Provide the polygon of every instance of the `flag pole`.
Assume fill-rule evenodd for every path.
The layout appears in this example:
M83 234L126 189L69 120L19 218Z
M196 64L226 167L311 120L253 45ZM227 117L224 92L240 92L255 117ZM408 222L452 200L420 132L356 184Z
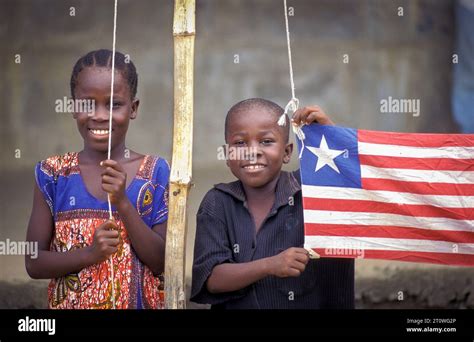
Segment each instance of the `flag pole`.
M186 304L185 295L185 276L186 228L187 224L186 215L187 199L191 183L192 171L193 114L193 79L195 24L195 0L175 0L173 25L174 47L174 113L173 146L169 193L169 214L167 232L165 259L165 309L184 309Z

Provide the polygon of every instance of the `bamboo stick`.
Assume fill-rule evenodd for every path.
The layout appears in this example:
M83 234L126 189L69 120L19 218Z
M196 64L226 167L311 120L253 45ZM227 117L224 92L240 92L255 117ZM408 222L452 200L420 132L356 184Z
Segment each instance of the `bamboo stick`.
M185 263L187 222L186 215L187 199L191 183L192 171L193 112L193 77L194 55L195 19L195 0L175 0L173 31L174 41L174 118L172 164L170 178L169 201L169 215L167 233L165 260L165 309L184 309L186 304L185 295Z

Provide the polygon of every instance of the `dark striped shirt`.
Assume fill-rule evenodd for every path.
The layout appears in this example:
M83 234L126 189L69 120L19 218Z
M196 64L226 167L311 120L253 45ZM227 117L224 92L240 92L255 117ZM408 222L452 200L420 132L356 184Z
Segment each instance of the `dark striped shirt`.
M304 272L298 277L281 278L268 276L241 290L228 293L212 294L207 291L206 282L214 267L223 263L243 263L275 255L291 247L302 247L304 242L304 229L302 199L298 170L292 173L282 172L276 187L275 202L257 235L254 222L247 208L244 190L240 181L217 185L206 194L200 206L197 216L197 227L195 244L191 300L198 303L212 304L213 308L240 309L320 309L339 308L349 309L354 307L354 261L350 259L323 258L316 260L310 260Z

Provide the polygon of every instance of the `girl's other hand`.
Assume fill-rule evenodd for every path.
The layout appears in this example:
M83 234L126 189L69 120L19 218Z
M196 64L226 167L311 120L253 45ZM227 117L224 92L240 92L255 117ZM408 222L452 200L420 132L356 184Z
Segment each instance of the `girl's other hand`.
M116 161L108 159L101 162L100 165L105 169L102 173L102 189L109 194L110 200L113 205L118 206L123 200L127 199L125 191L127 175L122 166Z
M116 252L120 241L119 238L118 226L115 222L111 220L107 220L96 228L94 233L93 242L91 246L91 264L99 263L105 261L108 257Z
M322 109L319 106L313 105L298 109L293 115L292 122L297 125L316 123L323 125L335 125L332 121Z

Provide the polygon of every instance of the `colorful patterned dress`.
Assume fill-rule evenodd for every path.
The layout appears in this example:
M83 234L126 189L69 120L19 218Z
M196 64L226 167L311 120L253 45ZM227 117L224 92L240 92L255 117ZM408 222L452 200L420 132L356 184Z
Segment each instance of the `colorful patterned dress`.
M59 156L51 157L38 163L35 170L37 183L52 213L55 228L50 248L51 251L63 252L84 247L92 244L95 228L108 219L108 202L97 199L88 192L80 172L77 151ZM113 210L114 218L119 227L121 241L117 252L113 256L116 308L161 308L163 303L160 294L160 280L152 274L151 270L140 261L132 247L125 228L117 211ZM112 307L112 288L110 280L111 271L109 261L89 266L76 273L72 273L57 279L52 279L48 289L50 309L80 309L91 308L106 309ZM167 191L169 175L169 165L164 159L146 154L135 177L126 189L126 194L144 221L150 228L167 220Z

